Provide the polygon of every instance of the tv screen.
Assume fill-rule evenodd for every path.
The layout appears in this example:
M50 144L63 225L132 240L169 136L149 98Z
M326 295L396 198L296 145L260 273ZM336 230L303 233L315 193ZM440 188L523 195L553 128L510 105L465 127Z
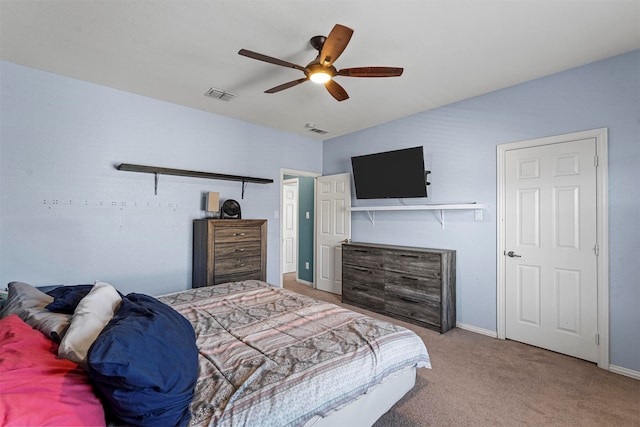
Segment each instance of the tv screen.
M426 174L424 166L423 146L352 157L351 159L356 195L356 199L401 198L410 198L427 197L427 191Z

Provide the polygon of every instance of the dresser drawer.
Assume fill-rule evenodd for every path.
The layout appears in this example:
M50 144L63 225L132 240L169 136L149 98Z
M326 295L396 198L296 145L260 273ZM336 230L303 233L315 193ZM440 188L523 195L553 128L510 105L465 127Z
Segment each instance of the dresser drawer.
M223 258L241 258L261 255L261 241L249 241L247 242L221 243L216 244L214 250L215 258L217 261Z
M439 254L415 252L393 252L387 251L384 256L384 264L386 270L391 270L424 277L434 278L439 280L441 276L441 257Z
M387 292L401 294L414 298L427 299L440 303L441 299L441 284L439 280L426 277L415 276L398 272L389 271L385 271L384 274L385 287Z
M385 311L389 313L409 319L428 324L437 327L441 325L440 319L441 317L440 313L441 309L440 303L432 301L419 299L403 294L389 293L385 293Z
M214 233L214 240L216 245L220 243L255 241L260 241L261 237L261 231L260 227L228 227L220 226L215 228Z
M261 271L250 271L248 272L243 272L232 274L223 274L215 275L214 278L213 284L219 284L223 283L239 281L248 280L261 280Z
M342 302L346 303L350 303L368 308L375 311L383 311L385 306L384 293L384 289L374 286L370 286L360 283L352 283L343 279L342 298Z
M384 257L384 251L379 249L354 246L343 246L342 259L344 264L356 265L361 267L382 268Z
M259 254L258 256L229 257L227 258L216 258L214 265L215 271L220 272L224 272L224 274L230 274L254 271L261 271L261 258Z
M384 276L383 271L375 268L345 264L343 264L342 272L343 282L347 281L359 283L366 283L381 289L384 289Z

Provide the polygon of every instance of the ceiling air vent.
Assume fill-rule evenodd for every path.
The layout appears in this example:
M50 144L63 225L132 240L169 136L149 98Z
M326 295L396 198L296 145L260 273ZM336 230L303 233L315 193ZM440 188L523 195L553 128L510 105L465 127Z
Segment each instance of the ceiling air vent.
M328 133L328 131L320 129L313 127L315 128L311 128L307 129L308 131L323 135Z
M209 97L223 101L229 101L234 98L238 96L237 95L220 89L215 88L211 88L203 95Z

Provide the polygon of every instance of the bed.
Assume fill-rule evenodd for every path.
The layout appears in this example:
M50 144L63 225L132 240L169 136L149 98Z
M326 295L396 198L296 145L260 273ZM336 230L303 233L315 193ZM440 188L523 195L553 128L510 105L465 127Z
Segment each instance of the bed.
M122 422L135 425L247 426L370 426L414 386L417 368L430 368L429 355L421 339L408 329L258 281L250 280L188 290L154 298L138 294L122 295L107 284L67 287L65 298L51 296L25 284L10 284L8 301L0 322L1 349L9 348L6 336L17 337L4 330L7 319L15 323L19 320L50 342L47 352L74 357L65 374L71 371L90 388L85 406L72 402L67 425L79 416L72 413L88 406L95 419L100 418L100 409L115 426ZM15 407L19 390L6 384L12 372L6 358L0 357L0 422L20 413ZM68 345L79 332L73 329L77 320L83 325L91 322L77 313L99 311L95 306L107 307L102 329L91 333L82 345ZM52 312L44 307L58 301L66 303L65 312ZM131 409L142 401L143 407ZM57 320L45 319L55 314ZM19 293L30 297L16 298ZM55 389L58 395L67 394Z

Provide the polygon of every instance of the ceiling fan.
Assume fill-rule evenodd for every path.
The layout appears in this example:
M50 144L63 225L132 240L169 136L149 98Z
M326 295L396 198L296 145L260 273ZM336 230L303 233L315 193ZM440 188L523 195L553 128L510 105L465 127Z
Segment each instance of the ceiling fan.
M352 29L337 23L327 37L323 36L315 36L310 39L311 46L319 52L318 56L304 67L293 63L244 49L239 50L238 54L251 58L277 65L297 69L304 73L305 77L279 85L265 91L265 93L275 93L295 86L309 80L316 83L324 84L330 94L339 102L350 98L344 88L332 79L337 76L354 77L393 77L400 76L403 72L403 68L393 67L384 67L376 66L349 68L338 70L332 65L342 53L349 42L353 33Z

